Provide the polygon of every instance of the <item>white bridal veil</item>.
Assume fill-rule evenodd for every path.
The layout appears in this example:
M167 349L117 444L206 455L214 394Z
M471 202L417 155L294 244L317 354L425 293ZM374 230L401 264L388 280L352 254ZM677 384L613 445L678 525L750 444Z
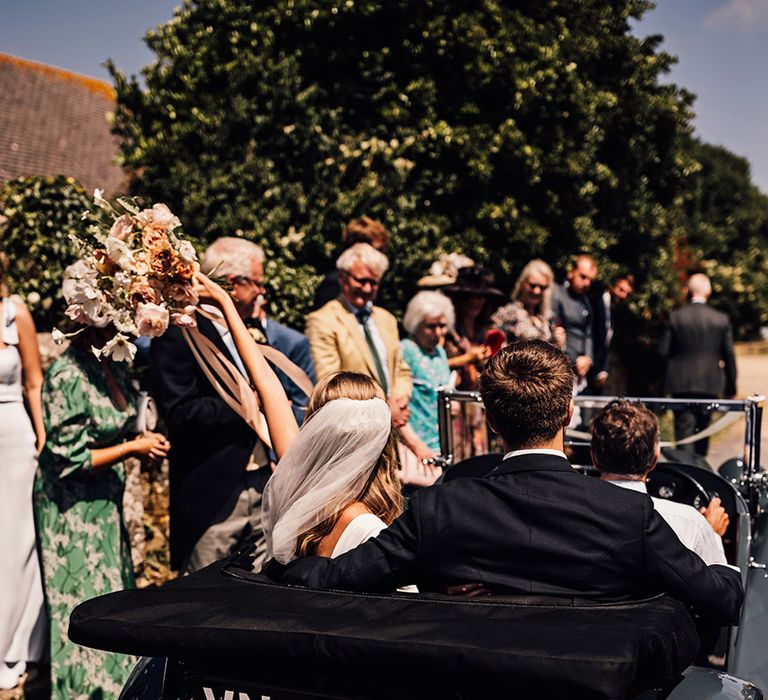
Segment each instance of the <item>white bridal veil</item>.
M298 536L340 510L358 497L386 444L391 428L391 412L386 402L380 399L356 400L342 398L328 402L308 418L278 464L264 491L262 513L267 546L267 558L273 557L282 564L294 559Z

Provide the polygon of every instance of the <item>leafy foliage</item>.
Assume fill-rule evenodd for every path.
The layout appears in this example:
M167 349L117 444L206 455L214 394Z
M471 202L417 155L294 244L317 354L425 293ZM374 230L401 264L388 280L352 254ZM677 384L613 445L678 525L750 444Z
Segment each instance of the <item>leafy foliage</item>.
M673 284L671 240L683 224L678 210L682 185L695 164L684 148L689 133L690 95L658 81L673 60L657 49L661 38L639 39L630 34L628 22L651 7L645 0L582 0L506 3L490 0L457 0L452 3L360 0L324 4L313 0L187 0L173 20L146 36L157 61L143 70L147 89L112 68L118 99L115 127L125 163L135 170L134 192L168 203L203 241L238 232L266 246L281 317L299 328L318 273L331 267L341 226L352 217L365 213L384 222L392 234L387 304L401 309L419 277L441 252L463 251L481 263L490 264L507 286L529 258L540 255L559 265L577 249L593 251L607 274L629 268L641 279L640 313L663 306Z
M7 181L0 186L0 241L11 262L8 284L12 292L22 296L32 312L40 330L48 330L60 321L64 306L60 291L64 268L75 260L70 235L81 233L84 227L81 215L91 202L81 186L73 178L58 176L54 177L22 177Z

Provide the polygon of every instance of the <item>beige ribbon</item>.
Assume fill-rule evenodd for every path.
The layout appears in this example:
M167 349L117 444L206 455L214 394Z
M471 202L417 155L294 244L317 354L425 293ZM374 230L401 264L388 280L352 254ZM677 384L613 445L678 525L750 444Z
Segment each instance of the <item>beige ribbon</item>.
M259 348L263 355L267 360L286 374L307 397L310 396L314 388L312 381L305 371L292 362L287 356L272 346L266 345L260 345Z
M182 333L198 364L218 394L257 434L260 439L271 449L272 445L266 420L260 409L257 394L234 364L226 357L214 343L195 328L181 328ZM267 344L258 347L265 358L289 377L308 398L315 387L308 375L281 352ZM222 323L224 319L198 307L195 311L215 323Z
M220 396L257 434L260 439L271 449L272 445L265 417L260 410L256 393L233 363L228 360L216 345L196 328L182 328L182 333L196 360L209 381Z

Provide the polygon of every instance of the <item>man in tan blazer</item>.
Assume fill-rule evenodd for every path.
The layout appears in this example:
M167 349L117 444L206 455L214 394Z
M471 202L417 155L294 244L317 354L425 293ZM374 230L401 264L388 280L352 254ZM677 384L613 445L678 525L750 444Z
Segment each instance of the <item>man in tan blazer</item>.
M337 371L352 371L368 375L382 386L392 409L393 421L399 428L406 424L408 417L408 403L412 386L410 367L402 359L397 322L393 315L382 308L372 305L382 278L388 267L388 258L367 243L357 243L344 251L337 261L341 291L340 296L309 315L307 319L306 334L309 340L316 374L318 379Z

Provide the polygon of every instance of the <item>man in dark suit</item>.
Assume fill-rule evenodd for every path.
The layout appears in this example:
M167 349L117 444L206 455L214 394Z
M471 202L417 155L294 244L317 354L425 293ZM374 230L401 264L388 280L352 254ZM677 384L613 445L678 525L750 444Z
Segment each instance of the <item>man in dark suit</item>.
M688 283L689 303L671 313L669 322L660 341L659 352L667 361L665 391L675 398L732 398L736 393L736 369L731 326L727 316L707 305L712 290L710 280L705 274L698 273L691 276ZM703 409L675 411L675 436L678 441L704 429L709 425L711 414ZM706 456L708 448L708 437L692 443L683 444L680 448Z
M260 541L259 554L265 550L261 528L261 495L271 472L265 447L245 421L224 402L199 367L179 328L172 325L165 334L152 342L150 362L154 395L173 444L169 457L171 565L186 574L228 555L251 537ZM228 279L240 314L245 318L251 317L257 299L263 292L263 252L259 246L243 239L220 238L208 248L202 262L202 269ZM197 313L198 329L246 375L226 325L213 322Z
M621 389L621 382L613 381L608 384L609 379L621 379L612 376L616 367L621 365L616 360L612 351L613 340L617 325L617 312L631 295L634 289L634 278L630 275L619 275L609 285L602 285L591 294L591 304L593 312L593 345L594 363L588 374L590 393L624 394L627 389Z
M552 298L552 318L557 325L564 328L566 336L565 352L571 360L577 379L576 384L578 394L586 387L586 376L594 362L594 350L592 321L593 310L587 294L597 274L597 266L591 255L581 254L573 258L565 283L554 286Z
M567 356L543 340L510 344L487 362L479 384L490 425L501 434L508 451L501 465L484 478L460 479L420 491L411 498L406 512L381 534L335 560L308 556L284 567L270 561L264 572L284 582L321 587L384 592L406 583L416 583L423 592L466 583L480 584L491 592L608 601L622 601L664 592L690 605L719 625L736 622L743 595L739 574L725 566L709 566L685 547L655 510L648 496L624 490L574 471L563 452L563 430L571 418L573 376Z

